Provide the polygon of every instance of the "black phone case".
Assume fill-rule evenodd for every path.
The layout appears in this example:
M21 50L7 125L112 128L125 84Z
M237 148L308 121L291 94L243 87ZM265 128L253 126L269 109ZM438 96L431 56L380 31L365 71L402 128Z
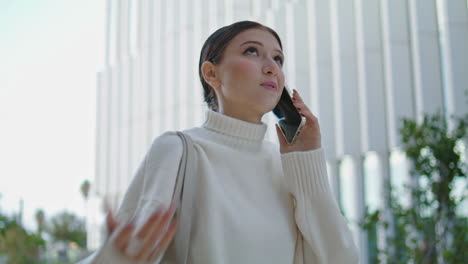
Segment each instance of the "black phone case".
M287 141L291 143L296 135L297 130L299 129L302 121L302 117L293 103L291 96L288 91L286 87L284 87L281 97L277 105L273 110L273 112L278 119L278 123L281 129L282 129Z

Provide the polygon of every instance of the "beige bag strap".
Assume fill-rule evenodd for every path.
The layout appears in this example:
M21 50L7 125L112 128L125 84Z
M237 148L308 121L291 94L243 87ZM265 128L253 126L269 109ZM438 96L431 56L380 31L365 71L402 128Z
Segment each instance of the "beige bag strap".
M191 220L194 211L194 207L196 184L195 176L197 175L197 158L192 139L187 134L177 131L177 135L181 138L183 145L183 151L180 163L172 200L176 206L176 215L179 221L178 225L178 229L173 242L179 247L175 249L177 253L176 256L176 263L184 264L188 263L189 255L192 221Z

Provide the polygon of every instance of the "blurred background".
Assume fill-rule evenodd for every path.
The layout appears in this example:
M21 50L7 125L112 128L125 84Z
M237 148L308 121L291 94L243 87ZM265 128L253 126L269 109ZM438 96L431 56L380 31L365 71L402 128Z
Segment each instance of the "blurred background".
M82 1L68 1L0 0L0 161L0 226L2 239L0 243L0 260L5 257L5 246L15 250L20 255L29 255L21 248L28 248L34 239L30 236L25 236L19 229L11 228L11 234L5 231L6 227L12 226L14 220L30 234L36 233L38 229L36 218L41 219L41 210L46 223L51 223L53 219L62 220L68 217L60 216L64 211L73 215L72 224L83 223L86 209L85 199L80 190L82 181L94 179L95 116L96 72L104 68L105 1L88 0ZM54 259L64 245L47 243L47 248ZM41 232L44 239L51 242L54 238L45 232ZM7 236L16 240L17 244L8 245ZM23 260L13 260L13 263L27 263Z
M288 87L299 90L320 122L330 181L336 198L351 227L361 255L361 263L467 263L468 227L467 178L468 74L468 0L135 0L67 1L0 0L0 263L71 263L99 248L105 236L103 200L116 210L129 183L151 142L164 131L189 128L203 124L205 109L197 68L200 49L205 39L218 28L242 20L254 20L276 29L282 39L286 59L284 68ZM267 140L277 143L274 127L275 118L270 112L262 120L268 124Z

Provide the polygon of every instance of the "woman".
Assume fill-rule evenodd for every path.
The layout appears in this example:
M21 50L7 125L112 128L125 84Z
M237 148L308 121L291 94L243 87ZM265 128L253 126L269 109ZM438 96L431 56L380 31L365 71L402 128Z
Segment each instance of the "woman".
M318 120L304 103L298 92L294 90L293 99L295 105L306 119L306 124L293 145L288 144L277 125L277 130L280 146L264 140L267 125L261 121L262 116L272 110L279 101L285 81L282 67L284 60L280 38L273 30L255 22L243 21L219 29L208 38L202 48L199 65L199 72L204 91L204 97L209 107L204 125L183 131L193 139L198 159L197 180L198 184L195 214L192 218L192 234L190 244L190 259L193 264L244 263L358 263L357 252L349 229L335 201L329 186ZM175 178L182 153L182 144L178 136L168 132L156 138L125 195L123 202L116 217L109 214L107 224L112 234L104 245L89 259L95 263L159 263L162 254L171 244L177 229L177 219L171 220L174 210L170 205Z

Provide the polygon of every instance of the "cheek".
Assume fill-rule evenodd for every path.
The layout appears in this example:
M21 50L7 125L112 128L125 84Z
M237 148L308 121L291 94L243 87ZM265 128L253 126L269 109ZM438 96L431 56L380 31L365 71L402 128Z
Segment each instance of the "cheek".
M253 84L251 83L260 81L264 79L262 71L261 64L253 60L240 58L238 59L232 59L227 62L223 70L223 81L225 89L224 93L232 95L237 94L245 95L250 94L245 92L247 90L254 92L256 90L248 88ZM283 70L280 69L277 77L278 85L283 89L285 82L285 78ZM280 93L277 99L279 100Z
M284 87L285 83L285 80L284 73L285 72L281 71L278 76L278 79L279 85L282 87L280 88Z
M231 75L237 79L237 81L241 80L245 80L250 76L254 76L256 75L258 70L259 70L258 66L255 62L247 60L243 60L242 59L234 61L233 61L230 68L230 75Z
M251 61L249 61L243 60L245 61L240 61L237 63L233 65L233 71L235 71L237 76L239 79L246 80L248 77L250 80L249 76L257 76L258 74L259 68L257 64Z

